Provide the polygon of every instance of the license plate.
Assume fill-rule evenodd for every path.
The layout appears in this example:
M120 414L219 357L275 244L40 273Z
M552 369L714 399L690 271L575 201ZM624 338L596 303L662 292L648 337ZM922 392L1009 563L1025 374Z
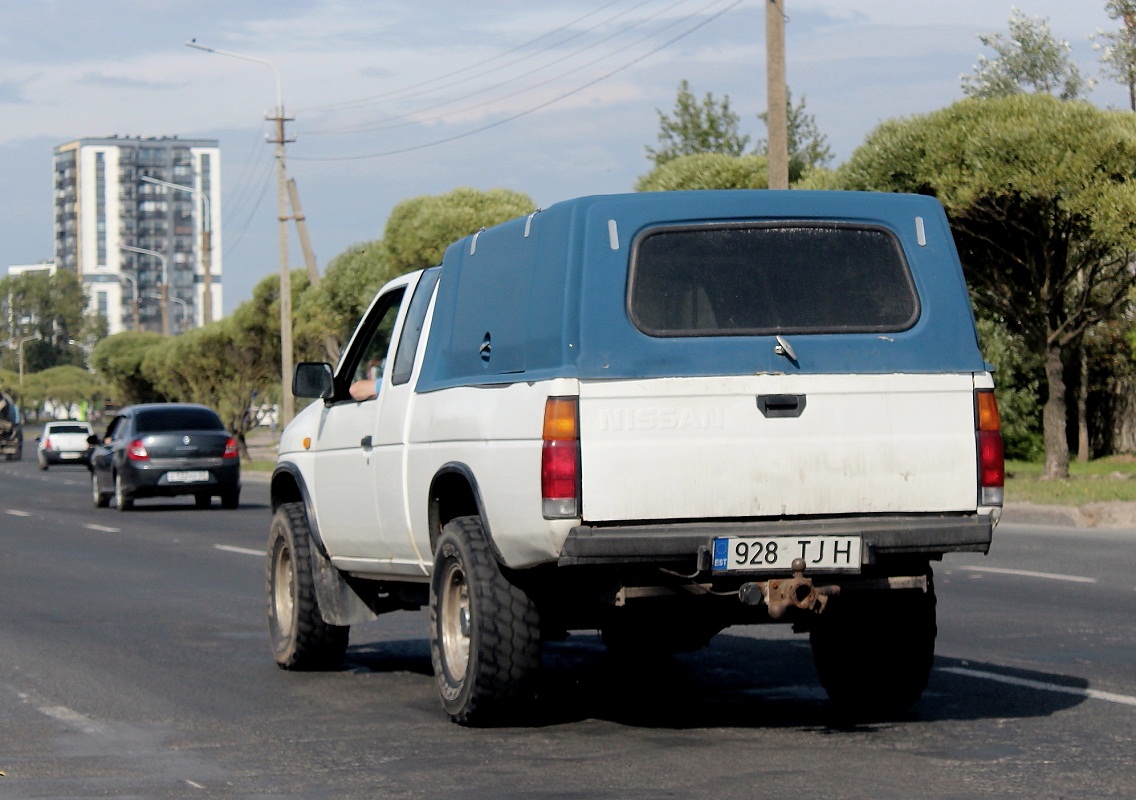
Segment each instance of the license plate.
M63 452L60 454L62 459L76 459L80 458L82 454L78 452Z
M209 481L209 472L204 470L199 471L171 471L166 473L166 478L169 483L193 483Z
M790 572L794 559L803 558L807 571L861 571L861 536L780 536L775 537L723 537L714 539L712 569L716 572L746 572L763 571Z

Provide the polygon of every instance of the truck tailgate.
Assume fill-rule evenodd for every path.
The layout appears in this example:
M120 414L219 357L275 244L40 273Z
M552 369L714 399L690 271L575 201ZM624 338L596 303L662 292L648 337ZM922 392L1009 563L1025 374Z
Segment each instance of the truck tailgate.
M775 375L580 382L580 421L583 517L585 521L676 520L886 513L973 511L977 503L973 376L969 374Z

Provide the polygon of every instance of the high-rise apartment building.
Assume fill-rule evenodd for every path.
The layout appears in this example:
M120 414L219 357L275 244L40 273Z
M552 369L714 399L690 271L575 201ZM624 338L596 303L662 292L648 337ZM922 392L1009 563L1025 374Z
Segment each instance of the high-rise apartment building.
M216 140L169 138L110 137L84 138L54 148L55 263L78 274L91 300L90 309L106 316L110 334L126 330L163 331L163 296L169 296L164 308L170 334L205 324L207 304L213 321L221 317L222 292L220 151ZM204 302L207 284L212 303Z

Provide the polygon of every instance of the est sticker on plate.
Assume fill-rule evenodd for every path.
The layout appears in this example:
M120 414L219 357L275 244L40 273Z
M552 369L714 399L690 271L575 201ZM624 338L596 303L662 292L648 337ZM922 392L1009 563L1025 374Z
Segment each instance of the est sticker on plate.
M714 539L712 570L719 572L791 571L793 560L803 558L807 571L850 571L859 572L861 564L861 537L857 535L843 536L722 537Z

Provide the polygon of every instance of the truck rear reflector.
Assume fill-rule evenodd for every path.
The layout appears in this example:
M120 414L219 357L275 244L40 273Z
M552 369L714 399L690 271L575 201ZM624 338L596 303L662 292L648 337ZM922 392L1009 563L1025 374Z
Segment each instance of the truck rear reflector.
M543 443L541 473L543 517L550 519L575 517L579 515L580 503L580 459L578 415L578 397L559 398L553 397L546 401L543 429Z

